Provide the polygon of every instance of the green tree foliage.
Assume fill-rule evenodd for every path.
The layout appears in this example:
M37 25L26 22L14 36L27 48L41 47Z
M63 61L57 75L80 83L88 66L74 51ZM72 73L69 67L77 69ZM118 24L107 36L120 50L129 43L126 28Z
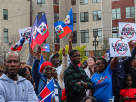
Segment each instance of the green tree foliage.
M86 57L85 54L85 49L87 46L88 45L84 45L80 47L78 46L77 46L74 48L72 49L77 49L82 57L81 58L81 63L83 63L83 61L88 59L87 55ZM59 49L59 55L60 53L59 59L63 60L62 59L62 49L63 48ZM65 50L66 50L65 54L69 54L68 53L69 46L67 45L65 45Z

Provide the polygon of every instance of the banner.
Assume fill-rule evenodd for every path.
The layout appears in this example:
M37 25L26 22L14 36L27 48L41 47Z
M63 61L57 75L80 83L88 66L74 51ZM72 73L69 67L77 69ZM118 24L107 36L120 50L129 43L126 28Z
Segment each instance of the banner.
M129 43L130 40L136 40L136 24L134 23L128 23L121 22L117 23L119 24L119 36L123 36L125 40L126 39Z
M24 36L25 33L25 39L26 37L25 43L29 43L29 40L31 31L31 27L26 28L20 29L19 30L19 35L21 40Z
M110 46L110 57L114 57L125 56L131 56L130 50L129 47L127 40L123 39L122 40L119 38L109 38Z

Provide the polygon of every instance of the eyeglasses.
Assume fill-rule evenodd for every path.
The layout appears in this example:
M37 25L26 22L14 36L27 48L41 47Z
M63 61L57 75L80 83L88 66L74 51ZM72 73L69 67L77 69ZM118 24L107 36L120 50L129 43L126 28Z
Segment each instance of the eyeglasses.
M54 69L52 68L45 68L46 71Z
M83 57L80 55L76 55L71 57L77 57L75 58L79 57Z
M94 64L99 66L100 64L104 64L102 63L98 63Z

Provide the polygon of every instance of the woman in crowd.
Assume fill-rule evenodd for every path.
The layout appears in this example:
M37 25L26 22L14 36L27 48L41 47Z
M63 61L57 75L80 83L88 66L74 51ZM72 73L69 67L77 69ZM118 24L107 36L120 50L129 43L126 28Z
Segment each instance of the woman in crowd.
M91 80L93 83L93 89L91 89L89 94L91 95L89 96L93 96L97 101L98 102L109 102L109 99L113 98L112 97L112 70L114 70L117 62L117 57L114 57L108 66L107 67L107 63L105 59L103 58L98 58L96 62L96 71L97 71L96 73L92 75Z
M32 74L35 84L36 89L36 93L38 96L43 89L50 81L52 79L53 67L52 63L47 61L42 64L40 68L40 72L38 71L40 59L41 53L41 48L39 45L36 55L36 60L35 58L34 63L32 69ZM58 83L55 79L53 79L54 83L55 93L55 102L61 102L61 93L62 95L61 89Z
M121 94L120 98L120 102L136 102L136 88L133 88L131 87L132 83L132 75L130 74L126 74L124 78L123 85L124 89L121 89L120 92L120 96Z

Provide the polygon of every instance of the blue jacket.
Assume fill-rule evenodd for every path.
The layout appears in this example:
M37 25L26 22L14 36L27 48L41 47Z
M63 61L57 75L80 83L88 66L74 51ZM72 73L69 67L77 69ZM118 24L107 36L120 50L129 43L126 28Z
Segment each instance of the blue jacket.
M32 70L32 74L35 84L36 90L35 90L37 95L39 95L39 94L47 83L47 76L43 74L38 71L39 65L40 60L35 59L33 65ZM56 81L55 79L54 81L55 83L58 87L59 98L60 100L59 102L61 102L61 95L62 94L61 89L59 85Z
M124 61L118 63L113 71L112 78L112 85L113 95L119 95L119 92L121 88L122 90L122 86L125 73L125 69L128 69L130 64L132 61L136 53L136 46L131 53L132 56L131 57L127 57ZM110 62L112 59L111 57L108 63L110 63Z
M38 100L33 87L30 81L29 81L22 77L18 75L18 79L16 85L13 80L9 78L4 74L0 77L0 102L38 102Z

